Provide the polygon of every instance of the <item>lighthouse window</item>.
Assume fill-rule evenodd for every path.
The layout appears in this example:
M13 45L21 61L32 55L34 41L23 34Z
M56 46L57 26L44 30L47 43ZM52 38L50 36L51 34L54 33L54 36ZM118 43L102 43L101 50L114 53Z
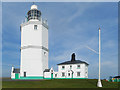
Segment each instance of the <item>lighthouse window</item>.
M37 25L34 25L34 29L37 30Z
M46 52L44 52L44 55L46 55Z

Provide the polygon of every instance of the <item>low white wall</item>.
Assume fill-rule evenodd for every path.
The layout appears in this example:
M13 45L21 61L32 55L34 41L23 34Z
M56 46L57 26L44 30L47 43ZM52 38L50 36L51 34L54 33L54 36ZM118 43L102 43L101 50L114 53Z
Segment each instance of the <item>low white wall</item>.
M15 79L15 73L12 73L11 71L11 79Z
M51 72L44 72L44 78L51 78Z

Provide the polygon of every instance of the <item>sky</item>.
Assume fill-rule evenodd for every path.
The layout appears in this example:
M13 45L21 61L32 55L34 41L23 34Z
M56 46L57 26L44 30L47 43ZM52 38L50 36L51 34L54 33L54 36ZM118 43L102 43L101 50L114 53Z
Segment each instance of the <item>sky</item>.
M53 67L56 72L57 70L57 64L66 61L71 60L71 54L74 53L76 54L76 58L77 60L81 60L86 62L89 64L88 69L88 77L93 79L94 78L98 78L98 63L99 59L98 56L100 56L86 47L88 47L94 49L97 53L98 51L98 29L100 25L101 31L101 78L107 78L110 76L116 76L118 73L118 3L116 2L83 2L65 2L54 3L52 2L47 3L37 2L39 3L35 3L38 7L42 14L42 18L48 20L49 31L49 68ZM20 25L24 20L27 15L27 13L30 9L32 3L24 2L3 2L2 7L2 68L3 72L2 73L3 77L10 77L11 71L11 67L14 66L14 67L19 68L20 64L20 35L21 37L20 29Z

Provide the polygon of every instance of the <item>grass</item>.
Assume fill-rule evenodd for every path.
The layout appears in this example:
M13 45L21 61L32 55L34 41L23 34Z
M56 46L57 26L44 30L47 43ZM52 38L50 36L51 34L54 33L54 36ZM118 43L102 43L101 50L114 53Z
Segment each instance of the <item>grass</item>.
M59 79L61 80L42 80L26 81L27 80L23 81L24 80L20 81L22 80L18 81L14 80L10 81L2 81L2 87L5 88L98 88L96 87L97 81L96 79L72 79L74 80L70 79L71 80L67 79L65 80ZM102 80L103 88L118 88L118 83L116 82L109 82Z

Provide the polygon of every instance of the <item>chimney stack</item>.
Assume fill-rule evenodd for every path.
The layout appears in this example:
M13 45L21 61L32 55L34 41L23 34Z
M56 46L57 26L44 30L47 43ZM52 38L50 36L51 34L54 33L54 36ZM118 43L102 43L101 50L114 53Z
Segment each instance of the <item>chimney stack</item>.
M74 52L71 56L71 62L75 61L75 54Z

